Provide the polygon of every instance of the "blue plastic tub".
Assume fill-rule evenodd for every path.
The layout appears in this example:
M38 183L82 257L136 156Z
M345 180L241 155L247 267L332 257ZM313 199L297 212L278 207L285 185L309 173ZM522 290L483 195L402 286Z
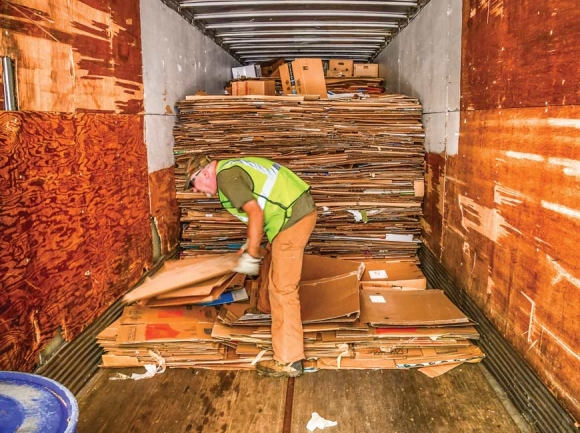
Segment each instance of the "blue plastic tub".
M18 431L34 433L75 433L78 420L78 407L76 399L67 388L55 381L38 375L18 372L0 371L0 433L13 433Z

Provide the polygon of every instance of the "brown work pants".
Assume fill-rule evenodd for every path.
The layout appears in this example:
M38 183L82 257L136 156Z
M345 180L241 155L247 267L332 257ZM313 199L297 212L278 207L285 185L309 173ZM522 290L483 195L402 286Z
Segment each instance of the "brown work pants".
M282 363L290 363L304 358L303 335L298 288L301 275L304 250L316 223L317 215L314 211L287 229L280 232L274 239L271 246L270 260L265 260L262 276L267 271L267 290L265 290L266 284L261 284L258 296L258 308L264 312L271 312L272 320L272 341L274 353L274 359Z

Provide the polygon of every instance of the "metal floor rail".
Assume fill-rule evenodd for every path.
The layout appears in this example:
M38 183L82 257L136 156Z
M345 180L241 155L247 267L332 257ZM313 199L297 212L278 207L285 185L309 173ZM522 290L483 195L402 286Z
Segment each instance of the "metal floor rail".
M421 261L420 266L432 287L442 289L454 304L458 306L468 317L477 322L480 338L478 344L485 354L484 364L504 390L515 406L535 430L542 433L573 432L578 433L574 420L510 344L503 337L500 333L463 289L456 284L448 273L429 249L422 244L418 254Z
M98 318L69 343L65 343L45 364L37 369L34 373L50 378L57 381L69 389L76 396L98 369L103 351L96 341L96 336L119 317L123 310L123 304L121 298L113 304ZM159 260L157 264L136 283L135 287L142 283L146 278L152 275L162 267L165 261L175 257L178 251L174 250Z

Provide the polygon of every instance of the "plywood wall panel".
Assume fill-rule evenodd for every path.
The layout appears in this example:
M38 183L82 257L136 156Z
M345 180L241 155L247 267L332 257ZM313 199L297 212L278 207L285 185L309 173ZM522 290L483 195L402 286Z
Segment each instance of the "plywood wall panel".
M146 153L143 137L143 120L141 116L89 114L52 114L46 113L0 112L0 202L0 246L3 252L0 264L0 283L3 295L0 299L0 369L29 370L36 364L38 353L60 326L66 339L73 338L135 283L152 264Z
M151 202L151 213L160 238L161 250L161 254L166 254L176 248L179 242L180 235L179 230L179 210L176 198L175 189L175 180L174 167L159 170L150 174L149 179Z
M462 51L462 109L479 109L557 105L572 105L580 103L580 82L575 60L580 56L580 11L577 0L552 0L548 1L528 0L464 0Z
M16 60L19 101L21 110L60 112L91 111L118 113L139 113L143 111L143 96L139 0L72 1L44 0L12 0L0 2L0 48L3 54Z
M425 234L424 239L428 246L438 258L441 254L441 245L442 225L444 206L444 177L446 160L444 154L436 153L428 153L426 156L426 169L425 180L426 198L423 204L423 216L421 219L422 232Z
M575 396L580 395L580 381L577 374L580 364L580 255L577 246L580 242L580 209L578 205L580 190L580 130L576 119L580 118L580 106L469 111L462 114L459 155L448 158L445 176L445 207L440 260L538 374L574 414L580 414L580 407Z

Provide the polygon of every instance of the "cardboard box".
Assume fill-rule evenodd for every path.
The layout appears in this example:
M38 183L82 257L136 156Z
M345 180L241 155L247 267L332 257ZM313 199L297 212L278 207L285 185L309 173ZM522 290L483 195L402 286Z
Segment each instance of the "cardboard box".
M297 94L294 77L290 75L290 70L291 64L285 63L278 68L280 78L282 86L282 90L284 95L290 95Z
M283 65L279 68L283 91L284 95L300 94L301 95L317 95L321 98L327 98L327 93L325 79L321 59L300 58Z
M326 75L329 79L330 78L352 77L351 72L352 71L331 70L328 70Z
M242 67L232 68L233 79L246 78L258 78L262 77L260 65L247 65Z
M271 80L245 80L243 81L232 81L232 96L258 95L276 95L275 86L275 81Z
M358 63L354 65L354 69L353 76L358 77L368 77L377 78L379 73L378 68L378 64L370 63Z
M332 77L349 77L353 76L353 68L354 62L353 60L335 59L329 59L329 66L327 76Z
M278 60L273 63L273 64L266 66L262 66L262 76L269 77L279 77L279 67L286 63L284 59L278 59Z
M409 262L394 262L377 260L364 262L365 270L361 278L361 284L364 286L373 286L403 288L426 289L426 278L420 269L415 263Z

